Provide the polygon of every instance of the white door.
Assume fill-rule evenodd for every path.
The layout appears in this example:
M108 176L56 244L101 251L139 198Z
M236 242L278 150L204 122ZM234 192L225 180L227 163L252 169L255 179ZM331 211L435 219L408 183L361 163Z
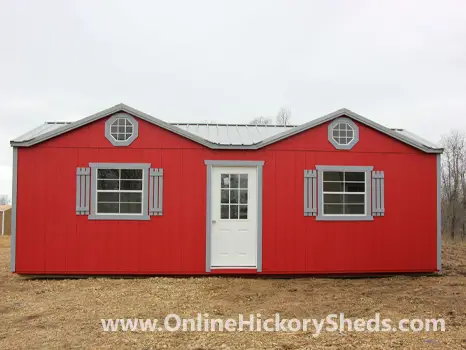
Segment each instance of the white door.
M257 222L258 196L257 171L257 167L218 167L212 167L211 184L211 267L225 267L229 268L240 267L257 267Z

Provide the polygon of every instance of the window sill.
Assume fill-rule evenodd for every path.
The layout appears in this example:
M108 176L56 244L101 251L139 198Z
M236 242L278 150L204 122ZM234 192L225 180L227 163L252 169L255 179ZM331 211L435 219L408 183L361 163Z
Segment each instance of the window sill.
M364 216L340 216L324 215L320 215L316 217L317 222L318 221L373 221L373 217L372 215Z
M98 215L92 214L88 216L89 221L90 220L150 220L150 216L148 215Z

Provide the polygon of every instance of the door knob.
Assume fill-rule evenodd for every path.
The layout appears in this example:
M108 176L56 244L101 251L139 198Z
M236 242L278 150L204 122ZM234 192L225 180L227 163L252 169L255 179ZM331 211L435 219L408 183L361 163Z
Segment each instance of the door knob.
M215 224L216 222L216 220L212 220L212 223Z

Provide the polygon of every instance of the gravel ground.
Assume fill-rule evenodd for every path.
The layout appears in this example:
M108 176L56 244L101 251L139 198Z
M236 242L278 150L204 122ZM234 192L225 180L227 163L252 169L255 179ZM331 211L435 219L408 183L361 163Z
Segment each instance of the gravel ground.
M9 273L9 242L7 237L0 237L0 312L2 323L0 330L0 349L63 348L214 349L466 349L466 245L444 244L444 275L435 277L415 277L401 276L381 278L334 278L257 279L251 278L97 278L75 279L29 279ZM164 318L167 314L174 313L187 318L193 318L198 312L207 313L213 318L238 318L238 314L260 314L263 321L279 312L282 318L323 318L329 314L343 312L347 318L373 318L378 311L382 318L390 318L395 321L406 318L445 318L447 331L410 333L400 332L323 332L317 337L312 336L314 329L308 332L140 332L103 332L101 318Z

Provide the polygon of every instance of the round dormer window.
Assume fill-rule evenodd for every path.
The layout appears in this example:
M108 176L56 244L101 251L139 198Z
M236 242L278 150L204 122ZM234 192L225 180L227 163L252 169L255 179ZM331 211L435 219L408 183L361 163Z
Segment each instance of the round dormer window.
M329 124L328 131L328 139L331 144L337 149L344 149L348 150L352 148L359 140L359 129L357 125L350 119L345 117L341 117L336 119Z
M108 140L115 146L127 146L131 144L138 136L138 124L137 120L128 114L124 113L117 113L108 119L105 124L105 135Z

